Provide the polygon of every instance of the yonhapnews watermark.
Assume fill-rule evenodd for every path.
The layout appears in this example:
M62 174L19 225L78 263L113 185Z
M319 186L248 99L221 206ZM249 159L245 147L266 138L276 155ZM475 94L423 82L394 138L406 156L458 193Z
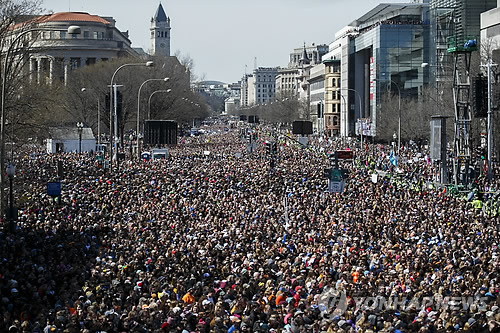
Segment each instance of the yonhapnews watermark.
M318 300L318 305L321 310L329 314L333 317L342 315L350 305L357 309L385 310L400 311L407 311L411 309L418 310L424 310L430 308L432 312L442 309L453 311L467 311L471 310L471 306L475 307L474 311L489 311L488 302L490 298L486 296L479 297L467 296L437 296L417 298L404 298L397 296L356 296L348 297L345 292L336 290L335 288L329 288L322 293Z

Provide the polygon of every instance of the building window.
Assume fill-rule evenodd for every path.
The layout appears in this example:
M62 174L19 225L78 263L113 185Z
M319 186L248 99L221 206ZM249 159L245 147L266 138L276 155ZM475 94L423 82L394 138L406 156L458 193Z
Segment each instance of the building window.
M90 35L89 31L84 31L83 36L86 40L87 39L89 38L89 33Z
M87 58L86 63L86 65L94 65L96 62L96 58Z
M71 58L70 61L70 67L72 70L76 69L80 67L80 58Z
M338 119L335 115L333 118L333 126L338 126Z
M60 31L60 39L66 39L66 32L64 31Z

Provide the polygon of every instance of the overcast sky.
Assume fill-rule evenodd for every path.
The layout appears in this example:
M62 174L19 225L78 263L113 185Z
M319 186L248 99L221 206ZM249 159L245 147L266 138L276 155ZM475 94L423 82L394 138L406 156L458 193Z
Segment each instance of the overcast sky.
M183 55L188 55L194 60L194 74L200 78L230 83L239 81L244 73L252 71L256 62L258 67L287 67L289 55L294 48L313 44L328 44L334 40L335 33L380 3L409 3L409 0L230 0L165 0L161 2L171 21L171 53L178 51ZM43 0L42 7L47 12L81 11L100 16L111 16L115 18L118 29L122 31L129 31L129 36L133 47L141 47L147 52L150 48L150 20L156 11L160 1L156 0Z

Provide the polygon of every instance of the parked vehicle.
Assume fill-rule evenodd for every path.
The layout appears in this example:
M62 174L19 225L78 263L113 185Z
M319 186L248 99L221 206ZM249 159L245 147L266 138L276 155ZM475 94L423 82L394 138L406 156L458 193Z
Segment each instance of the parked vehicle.
M153 160L160 159L167 159L168 157L168 149L164 148L165 149L153 149L152 152L152 158Z

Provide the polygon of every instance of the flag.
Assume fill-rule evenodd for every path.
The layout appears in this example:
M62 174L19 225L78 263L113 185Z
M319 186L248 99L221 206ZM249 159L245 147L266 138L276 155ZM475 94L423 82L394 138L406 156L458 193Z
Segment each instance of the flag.
M392 165L397 166L397 159L394 155L394 153L395 152L391 151L389 158L391 164L394 164Z

